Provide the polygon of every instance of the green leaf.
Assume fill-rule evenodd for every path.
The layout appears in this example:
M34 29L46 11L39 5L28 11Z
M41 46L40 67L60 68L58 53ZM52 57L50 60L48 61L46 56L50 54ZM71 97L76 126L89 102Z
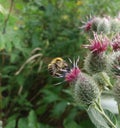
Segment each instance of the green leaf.
M47 124L39 123L39 128L53 128L55 127L51 127L51 126Z
M102 116L95 108L95 107L91 105L88 110L87 112L92 122L96 127L97 128L110 128L103 117Z
M29 112L28 121L28 128L38 128L37 118L34 110L32 110Z
M47 109L47 104L42 104L44 105L39 105L41 106L36 109L37 114L42 115Z
M116 121L117 128L120 128L120 114L117 118L117 123Z
M15 128L15 123L16 123L15 119L10 121L9 121L5 127L6 128Z
M9 117L7 121L7 123L5 127L6 128L15 128L17 115L13 115Z
M5 47L8 52L11 52L12 50L13 45L12 44L11 42L7 42L9 43L5 43Z
M17 83L21 86L23 86L25 79L26 78L22 75L18 75L16 78Z
M84 119L86 120L80 121L80 126L82 126L82 128L96 128L93 124L89 119Z
M17 54L13 52L12 54L11 52L10 62L13 63L17 61L18 59L18 54Z
M3 123L0 119L0 128L2 128Z
M20 118L18 124L18 128L27 128L28 127L28 123L27 118Z
M0 43L1 41L0 46L0 51L4 49L5 49L5 41L3 40L6 40L2 37L4 36L0 36Z
M70 120L74 120L75 116L77 115L78 111L76 108L77 107L75 107L71 109L67 116L68 119Z
M79 126L74 120L69 120L68 118L64 120L64 125L63 123L64 127L65 128L83 128Z
M116 118L114 114L112 113L110 112L112 111L106 110L105 111L106 114L115 125L116 123Z
M53 102L58 101L56 100L60 99L58 95L59 94L54 91L56 90L51 90L45 89L41 91L44 93L44 99L43 97L44 102L50 103Z
M67 102L66 101L62 101L62 102L56 104L53 109L52 113L53 115L58 117L62 115L65 110L66 106L67 106Z
M5 14L7 14L7 10L0 4L0 13L7 15Z

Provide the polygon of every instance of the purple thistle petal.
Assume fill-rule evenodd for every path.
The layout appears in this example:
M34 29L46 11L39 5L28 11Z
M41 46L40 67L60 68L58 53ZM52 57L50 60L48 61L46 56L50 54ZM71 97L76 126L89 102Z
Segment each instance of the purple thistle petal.
M79 68L75 67L73 69L72 68L70 72L66 74L65 79L65 81L70 82L74 81L77 77L80 72L81 72Z
M92 40L88 40L90 41L90 45L84 45L84 47L89 49L92 53L100 53L106 51L109 44L109 42L108 38L104 36L103 38L103 35L98 36L95 32L94 34L94 39Z

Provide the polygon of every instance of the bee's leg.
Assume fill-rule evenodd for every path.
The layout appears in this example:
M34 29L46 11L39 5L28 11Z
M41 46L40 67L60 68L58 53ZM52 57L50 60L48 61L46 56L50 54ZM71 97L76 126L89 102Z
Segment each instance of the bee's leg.
M54 76L57 78L62 78L63 76L63 75L59 73L55 73Z
M66 73L69 71L66 69L60 69L61 72Z

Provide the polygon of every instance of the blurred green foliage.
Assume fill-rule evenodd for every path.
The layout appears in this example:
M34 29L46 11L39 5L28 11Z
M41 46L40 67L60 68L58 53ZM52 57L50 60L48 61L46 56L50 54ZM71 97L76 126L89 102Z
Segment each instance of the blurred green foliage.
M52 79L47 70L47 66L52 59L59 56L65 58L65 59L69 58L73 59L80 55L80 68L82 65L85 53L81 46L84 43L86 43L86 35L82 33L79 27L82 25L80 21L90 14L95 15L117 15L119 8L120 1L118 0L110 1L112 0L103 0L99 1L89 0L59 0L14 0L12 13L11 13L5 29L5 33L2 32L5 26L5 21L8 15L10 6L10 0L3 1L5 0L0 0L0 66L0 76L1 92L2 96L0 98L2 99L1 108L2 109L1 118L3 120L5 128L72 128L86 128L90 127L94 128L93 124L91 123L86 114L80 107L74 105L74 103L69 91L69 86L65 83L57 86L53 85L63 80Z

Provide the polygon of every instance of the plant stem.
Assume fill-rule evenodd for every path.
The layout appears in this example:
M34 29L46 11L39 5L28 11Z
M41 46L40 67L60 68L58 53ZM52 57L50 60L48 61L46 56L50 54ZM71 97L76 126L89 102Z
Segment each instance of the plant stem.
M7 18L5 19L3 28L3 32L1 33L5 34L8 21L13 7L14 0L11 0L11 4L10 7Z
M120 115L120 104L118 103L117 102L118 106L118 111Z
M105 113L103 109L100 104L96 102L96 104L95 108L106 120L111 127L112 128L117 128L114 124Z

